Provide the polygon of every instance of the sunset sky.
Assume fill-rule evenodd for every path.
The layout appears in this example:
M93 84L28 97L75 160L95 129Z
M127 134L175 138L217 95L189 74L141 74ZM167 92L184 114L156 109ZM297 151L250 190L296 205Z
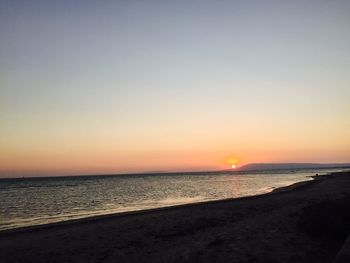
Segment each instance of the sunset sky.
M111 1L30 1L2 0L0 7L0 176L19 176L50 175L227 169L233 160L238 165L253 162L350 162L350 1Z

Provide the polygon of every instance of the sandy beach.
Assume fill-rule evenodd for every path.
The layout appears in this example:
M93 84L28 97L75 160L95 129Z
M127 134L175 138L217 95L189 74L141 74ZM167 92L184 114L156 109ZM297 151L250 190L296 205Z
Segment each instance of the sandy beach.
M350 194L350 172L343 172L319 177L312 181L299 183L264 195L167 208L149 211L103 216L29 228L9 230L0 232L0 248L1 262L192 262L332 262L342 243L338 240L320 238L309 233L300 225L308 220L305 213L318 204L327 200L340 200Z

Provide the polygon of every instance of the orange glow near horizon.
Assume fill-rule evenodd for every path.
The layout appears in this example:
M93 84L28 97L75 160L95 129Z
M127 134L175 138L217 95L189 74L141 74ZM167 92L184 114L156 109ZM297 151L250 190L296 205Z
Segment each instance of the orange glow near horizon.
M269 150L255 149L250 145L231 147L225 148L218 144L216 149L209 143L202 145L192 143L191 149L186 148L190 145L179 142L177 147L168 145L169 149L163 149L144 145L138 149L129 149L125 146L121 148L122 144L118 147L112 144L108 145L101 142L88 144L78 143L78 139L75 143L68 141L55 144L49 144L51 148L43 146L35 149L31 147L25 148L25 142L17 148L4 147L0 153L1 161L1 177L26 176L64 175L85 174L92 174L154 172L224 170L230 165L231 170L248 163L261 162L346 162L349 151L345 148L341 151L330 148L328 151L320 149L313 150L287 149L279 149L272 145ZM235 148L235 152L240 152L239 158L229 154L231 148ZM232 156L224 158L219 156Z
M228 159L227 162L228 163L230 164L232 168L236 168L237 164L239 163L239 159L237 158L232 157Z

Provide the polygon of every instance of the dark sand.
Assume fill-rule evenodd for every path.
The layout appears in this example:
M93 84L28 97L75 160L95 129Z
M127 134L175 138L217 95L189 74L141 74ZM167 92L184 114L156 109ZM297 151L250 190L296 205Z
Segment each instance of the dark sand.
M326 198L338 198L350 192L350 172L334 174L304 183L299 183L290 187L281 189L273 193L259 196L191 205L120 215L116 215L86 219L60 224L53 224L39 227L0 232L0 262L162 262L315 262L331 262L339 248L329 247L319 240L303 233L297 226L298 219L303 208Z

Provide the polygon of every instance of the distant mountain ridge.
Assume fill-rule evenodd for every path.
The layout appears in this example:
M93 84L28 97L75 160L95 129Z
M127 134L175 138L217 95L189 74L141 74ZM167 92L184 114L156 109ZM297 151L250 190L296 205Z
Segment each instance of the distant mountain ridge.
M325 168L350 168L350 163L297 163L252 163L250 164L244 165L238 168L237 169L237 170L242 171L248 171L267 170L274 170L295 169L304 169Z

